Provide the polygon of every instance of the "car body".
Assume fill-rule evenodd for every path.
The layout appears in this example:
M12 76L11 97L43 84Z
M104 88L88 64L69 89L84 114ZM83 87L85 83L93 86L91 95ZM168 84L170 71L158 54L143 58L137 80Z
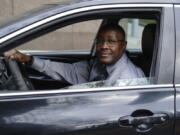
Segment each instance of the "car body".
M0 112L0 134L3 135L39 135L55 135L59 134L84 135L110 135L121 134L125 135L134 134L143 134L154 135L158 134L171 135L178 135L180 132L180 106L179 102L180 98L180 60L180 26L178 25L180 21L180 2L177 0L117 0L84 0L80 1L71 1L67 4L51 5L43 10L22 16L19 20L13 21L0 27L0 33L1 71ZM150 66L147 64L150 72L146 77L150 82L145 83L136 79L136 83L129 83L129 80L119 80L118 85L111 86L96 85L100 82L67 87L65 87L70 85L56 81L30 68L23 65L19 65L21 68L20 73L16 76L19 80L21 74L26 84L31 82L36 87L27 90L17 88L18 81L13 79L12 70L14 71L14 66L9 66L8 62L4 58L3 53L9 50L20 46L25 43L29 42L33 39L39 38L60 28L85 21L101 19L101 22L98 28L102 25L109 22L118 22L124 18L134 18L152 20L156 22L155 37L153 52L151 57ZM71 51L50 50L43 51L43 46L41 51L35 51L31 50L23 52L40 58L55 61L71 63L82 60L91 60L94 54L94 43L93 42L89 50ZM139 57L144 56L142 49L127 49L127 52L134 63L138 65L140 59L140 65L146 63L145 59L141 60ZM83 31L80 24L78 31ZM84 34L79 34L82 39ZM147 38L146 43L150 42Z

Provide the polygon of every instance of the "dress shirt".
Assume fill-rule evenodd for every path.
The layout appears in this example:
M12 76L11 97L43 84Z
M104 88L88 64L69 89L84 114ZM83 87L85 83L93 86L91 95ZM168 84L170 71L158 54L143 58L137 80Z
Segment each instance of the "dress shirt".
M72 63L73 64L59 62L55 62L48 60L42 60L38 58L34 58L34 62L31 67L39 71L40 72L44 73L49 76L56 80L67 82L71 84L76 84L83 83L95 80L97 77L102 71L102 66L104 66L103 64L99 62L97 58L94 61L92 66L91 67L88 61L83 61ZM108 74L107 80L109 80L126 79L139 78L144 77L144 74L141 69L134 65L126 55L125 52L122 57L115 63L111 65L106 65L106 69Z

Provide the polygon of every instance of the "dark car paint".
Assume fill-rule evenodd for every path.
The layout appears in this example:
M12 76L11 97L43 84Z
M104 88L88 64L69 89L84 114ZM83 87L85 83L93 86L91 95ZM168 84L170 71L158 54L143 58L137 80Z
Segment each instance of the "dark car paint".
M39 92L35 91L30 92L4 91L0 94L0 134L5 135L17 135L22 134L29 135L40 134L47 135L66 134L105 135L113 135L120 134L127 135L131 134L136 135L136 134L161 135L159 134L168 135L173 135L175 125L177 135L179 134L179 123L178 119L179 115L179 109L174 107L179 107L179 104L175 102L175 90L173 85L175 44L174 37L175 37L174 22L173 8L171 7L164 10L161 24L161 29L164 30L159 32L161 36L158 43L159 45L157 60L158 73L159 81L158 83L163 85L156 85L140 87L112 89L104 88L92 91L91 90L87 91L79 90L79 92L73 91L59 90L55 91L51 90L49 93L46 91ZM163 124L155 124L152 129L145 132L137 132L137 127L132 126L128 127L120 127L119 120L125 116L131 116L135 112L139 112L138 116L146 117L150 115L147 112L155 114L168 114L168 121ZM90 1L90 4L87 0L74 6L70 5L69 7L60 8L58 12L62 9L69 10L72 8L76 8L79 6L114 3L120 3L119 1L115 0L111 1ZM21 25L22 27L17 26L17 24L13 24L8 28L14 28L14 31L27 25L25 24ZM145 3L171 3L171 1L166 1L146 1ZM142 0L137 0L132 3L144 3ZM31 23L40 19L36 16ZM128 3L129 1L122 1L122 3ZM177 90L177 102L179 94ZM4 35L9 34L6 31ZM43 57L47 57L45 53ZM176 115L176 123L175 120L175 113ZM170 84L164 86L163 84ZM142 125L142 127L146 126L148 125ZM175 110L177 110L177 114L176 114ZM4 28L5 31L8 29ZM43 17L50 16L48 15Z
M135 127L127 127L123 128L119 126L118 120L123 116L131 115L135 111L142 109L151 110L154 114L159 113L166 113L169 115L169 119L168 123L156 125L151 131L147 132L147 134L153 134L151 135L160 134L169 135L173 133L173 130L174 90L173 88L165 88L161 89L148 89L135 91L133 90L125 90L91 92L82 93L51 95L40 97L32 96L34 97L17 97L2 99L0 103L1 116L0 125L1 132L5 135L14 134L27 134L25 135L34 134L49 134L54 135L59 134L95 134L114 135L119 133L125 135L134 134L141 134L137 132ZM140 113L141 116L146 116L147 114Z

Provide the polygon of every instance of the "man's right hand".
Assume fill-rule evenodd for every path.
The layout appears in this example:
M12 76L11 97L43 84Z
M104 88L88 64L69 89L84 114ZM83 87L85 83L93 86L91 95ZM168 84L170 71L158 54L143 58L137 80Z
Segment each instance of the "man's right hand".
M11 50L7 52L4 53L5 58L9 59L13 59L16 60L21 63L26 63L33 62L32 57L24 54L14 49L12 50Z

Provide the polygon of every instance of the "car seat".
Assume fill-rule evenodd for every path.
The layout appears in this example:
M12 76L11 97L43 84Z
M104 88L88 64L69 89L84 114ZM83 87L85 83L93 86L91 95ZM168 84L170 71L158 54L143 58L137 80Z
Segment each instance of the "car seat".
M152 62L154 47L155 39L156 28L156 24L147 24L144 28L142 35L142 44L141 42L142 48L142 55L139 56L137 65L142 69L146 77L149 77L150 73L151 66Z

